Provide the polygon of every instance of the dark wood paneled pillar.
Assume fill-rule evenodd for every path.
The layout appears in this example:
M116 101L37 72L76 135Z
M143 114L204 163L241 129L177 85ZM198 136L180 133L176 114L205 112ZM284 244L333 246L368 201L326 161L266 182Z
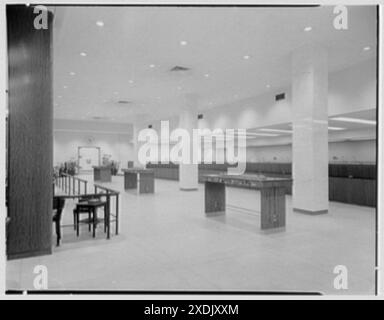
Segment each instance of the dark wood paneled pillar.
M9 94L8 169L8 214L10 218L7 248L8 259L46 254L51 254L52 232L52 212L53 140L52 65L52 13L48 12L48 29L34 29L34 20L37 16L33 11L33 7L7 5L7 11L8 52L9 74Z

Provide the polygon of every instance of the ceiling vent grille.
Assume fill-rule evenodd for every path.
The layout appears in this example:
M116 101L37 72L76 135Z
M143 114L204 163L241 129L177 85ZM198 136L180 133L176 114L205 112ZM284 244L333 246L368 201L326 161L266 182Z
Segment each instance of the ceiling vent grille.
M275 97L275 101L284 100L285 98L285 93L279 93L281 94L277 94Z
M186 67L175 65L177 66L172 67L170 70L170 72L175 72L188 71L191 69Z
M124 100L120 100L116 102L119 104L130 104L131 102L132 101Z

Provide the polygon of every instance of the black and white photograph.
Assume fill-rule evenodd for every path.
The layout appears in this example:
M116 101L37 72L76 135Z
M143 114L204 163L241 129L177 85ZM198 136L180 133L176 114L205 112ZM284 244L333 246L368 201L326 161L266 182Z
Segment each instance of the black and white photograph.
M379 102L382 85L379 81L379 6L374 4L247 4L131 4L127 2L57 3L5 3L2 46L6 69L0 71L5 80L4 109L4 235L5 293L14 296L36 292L111 294L247 294L250 298L262 295L360 296L371 297L379 296L380 220L378 181L380 169Z

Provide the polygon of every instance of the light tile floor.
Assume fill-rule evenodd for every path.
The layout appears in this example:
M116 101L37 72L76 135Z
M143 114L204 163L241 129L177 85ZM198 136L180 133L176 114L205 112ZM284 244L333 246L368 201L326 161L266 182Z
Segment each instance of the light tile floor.
M48 266L48 289L119 290L147 290L282 291L317 291L327 294L374 294L375 282L374 274L375 254L375 209L366 207L331 202L328 214L313 216L292 212L291 197L287 195L287 225L285 231L275 232L260 231L258 208L260 204L258 191L227 187L227 211L225 216L206 218L204 212L204 188L201 184L198 191L180 192L177 181L155 180L156 193L139 195L132 191L123 191L123 177L116 175L111 183L104 184L121 192L121 217L120 234L106 241L101 225L97 231L97 236L94 240L84 225L80 237L76 238L74 231L71 227L64 227L62 246L53 248L53 255L7 261L7 289L33 289L34 267L39 264ZM345 265L348 270L348 290L335 290L333 286L335 276L333 272L335 265ZM64 215L64 224L72 223L73 202L67 202Z

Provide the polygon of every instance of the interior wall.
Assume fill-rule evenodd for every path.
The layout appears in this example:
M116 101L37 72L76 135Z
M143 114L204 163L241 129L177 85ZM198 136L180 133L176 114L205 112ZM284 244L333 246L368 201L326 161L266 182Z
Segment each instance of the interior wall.
M248 99L234 102L224 106L215 107L209 110L203 111L204 119L199 121L199 127L212 129L217 128L245 128L245 129L284 123L292 121L291 102L291 88L288 86L283 88L272 88L267 92L261 95ZM376 62L373 58L346 69L331 73L329 77L328 113L330 116L345 113L376 108ZM286 93L286 100L275 101L275 95L282 92Z
M120 168L127 168L127 160L132 160L133 154L133 150L130 133L108 133L60 131L54 131L54 164L57 165L69 160L78 160L78 146L93 146L100 147L101 160L104 155L111 155L111 160L120 162Z
M101 147L101 155L110 154L112 158L124 164L129 160L133 160L133 147L131 143L132 128L131 124L119 124L55 120L54 147L54 164L73 158L77 159L77 147L92 145ZM291 122L291 91L289 87L279 89L275 88L259 96L203 111L203 119L198 121L198 127L211 129L220 128L224 129L231 128L253 128L282 123ZM372 59L345 69L331 73L329 77L329 89L328 110L329 115L333 115L362 110L375 108L376 100L376 61ZM339 133L331 133L330 138L342 135L339 140L343 140L346 142L333 142L329 144L329 161L359 162L375 162L375 140L359 141L363 135L365 139L374 139L376 135L375 131L369 130L363 134L355 130L349 130ZM273 138L259 138L246 142L257 146L247 147L247 157L249 161L268 161L291 162L291 148L285 136ZM160 136L160 120L144 123L143 128L151 124ZM170 117L170 130L176 129L178 122L178 115ZM286 92L286 100L276 102L274 96L281 92ZM89 133L76 130L78 128L89 131ZM357 141L345 141L349 139Z
M365 141L351 141L335 142L329 143L329 162L356 163L356 162L363 163L376 163L376 140L367 140ZM263 146L255 146L247 148L247 161L252 162L273 162L292 163L292 147L289 143L285 145Z

